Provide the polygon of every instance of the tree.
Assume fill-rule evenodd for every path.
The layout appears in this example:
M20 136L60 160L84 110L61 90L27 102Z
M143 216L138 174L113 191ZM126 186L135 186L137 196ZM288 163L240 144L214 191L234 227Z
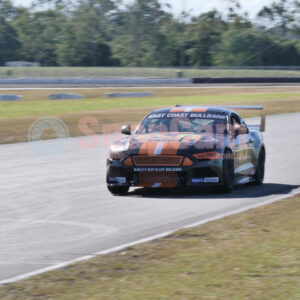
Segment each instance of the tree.
M15 10L12 4L9 0L0 0L0 65L4 65L4 62L18 59L18 55L21 45L18 39L17 32L9 22L13 17Z
M0 65L2 65L7 61L11 61L16 60L20 57L18 55L21 45L22 44L18 41L17 34L14 28L2 18L1 14L0 16Z
M300 55L297 51L296 42L279 39L277 37L269 36L255 29L247 29L242 31L234 29L228 31L223 34L221 42L216 49L214 53L214 64L220 66L228 66L232 67L245 66L271 66L298 65L300 62Z
M249 21L249 17L247 12L243 13L242 11L242 7L240 3L240 0L225 0L227 1L229 5L226 17L227 24L230 29L235 29L252 28L253 24Z
M11 20L16 10L11 1L9 0L0 0L0 17L6 21Z
M108 44L111 39L110 32L110 25L112 21L112 14L115 9L114 2L109 0L80 0L79 2L67 23L63 27L62 36L62 40L57 49L58 60L61 65L82 66L100 66L98 65L106 66L118 64L117 60L113 59L111 56L111 50L109 44Z
M283 36L287 35L289 29L295 26L299 26L300 19L299 18L299 1L293 0L279 0L278 2L274 2L269 6L265 6L258 14L259 19L266 20L271 23L274 28L278 28L279 34Z
M0 63L9 60L24 60L37 61L46 66L51 65L78 66L110 66L114 65L133 66L178 66L182 64L181 54L184 46L185 52L185 66L199 66L222 65L232 66L283 65L299 64L300 45L299 41L300 29L300 0L278 0L262 10L259 15L261 20L267 20L271 26L265 27L256 27L249 19L248 15L242 12L239 0L227 0L230 6L224 15L217 11L211 11L195 17L186 16L183 22L166 11L160 0L135 0L128 5L120 6L121 0L35 0L30 8L15 7L9 0L0 0Z
M111 51L110 46L98 40L94 41L89 39L85 37L84 32L74 32L72 28L70 31L64 33L64 42L59 46L57 51L58 55L58 60L60 65L71 66L107 66L118 65L117 60L113 60L111 56Z
M66 20L65 16L58 10L54 10L38 11L31 14L27 9L23 9L18 17L13 24L18 33L19 39L22 44L22 48L20 52L21 59L32 61L37 61L44 65L58 65L56 52L58 44L61 42L62 38L61 32Z
M193 18L192 23L188 26L187 33L188 41L187 48L188 64L195 66L208 66L212 65L212 54L213 50L220 41L222 33L226 30L226 25L221 16L217 11L211 11L203 14L197 18Z
M114 53L121 61L122 65L134 65L138 66L153 65L160 65L166 56L164 49L170 49L168 42L171 41L174 36L172 30L166 33L166 28L171 29L168 23L176 25L173 21L170 15L163 10L161 4L156 0L136 0L133 4L128 5L126 10L119 12L116 22L117 26L117 33L113 43ZM173 36L169 38L169 33ZM167 59L166 63L171 59ZM173 58L174 53L173 51L172 56Z

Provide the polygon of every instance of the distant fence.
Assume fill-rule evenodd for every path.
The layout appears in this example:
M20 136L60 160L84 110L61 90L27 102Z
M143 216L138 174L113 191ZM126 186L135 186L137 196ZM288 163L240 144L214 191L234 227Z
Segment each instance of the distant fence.
M184 78L220 78L267 77L272 78L277 77L300 78L300 66L294 66L292 67L238 67L230 68L218 67L210 68L206 67L196 68L186 68L170 67L166 68L144 67L137 68L125 67L0 67L0 78L69 78L101 78L105 79L116 78L132 79L141 78L161 79Z
M208 84L252 84L270 84L283 83L281 84L290 83L300 83L300 77L248 77L234 78L226 77L224 78L179 78L167 79L135 78L136 79L129 78L125 79L119 78L120 79L114 78L107 79L99 78L0 78L0 86L3 85L58 85L89 86L97 85L108 86L142 86L155 85L157 86L174 85Z
M121 78L117 79L93 78L0 78L0 85L62 85L169 85L192 84L192 79L190 78L156 79L145 78L125 79Z

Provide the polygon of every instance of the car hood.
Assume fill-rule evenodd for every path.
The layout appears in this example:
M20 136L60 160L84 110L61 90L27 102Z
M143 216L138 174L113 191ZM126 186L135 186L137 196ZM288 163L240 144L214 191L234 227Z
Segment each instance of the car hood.
M126 152L130 154L149 155L180 155L186 152L193 153L216 149L224 140L224 136L205 133L206 134L180 133L161 133L157 134L135 135L121 139L114 144L110 150L118 152Z

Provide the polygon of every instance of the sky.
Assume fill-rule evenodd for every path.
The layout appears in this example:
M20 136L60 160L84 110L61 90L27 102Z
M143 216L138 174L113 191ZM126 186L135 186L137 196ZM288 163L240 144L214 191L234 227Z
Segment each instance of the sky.
M216 7L220 11L226 9L228 6L228 0L169 0L161 0L161 3L169 3L172 7L171 11L176 15L180 13L182 9L182 3L184 2L185 10L190 12L195 15L198 15L204 12L206 12ZM275 0L241 0L240 2L242 5L243 10L249 13L250 17L254 17L257 13L263 6L271 4ZM32 0L13 0L13 3L25 6L29 6ZM124 0L125 3L133 2L133 0Z

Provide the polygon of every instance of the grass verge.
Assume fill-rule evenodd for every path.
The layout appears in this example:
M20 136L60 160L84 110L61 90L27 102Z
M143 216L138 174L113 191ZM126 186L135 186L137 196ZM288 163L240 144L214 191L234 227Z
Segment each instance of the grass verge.
M18 91L18 94L24 95L24 100L17 102L0 102L0 143L7 143L27 141L27 133L30 126L38 117L45 116L55 116L60 118L66 123L69 128L71 136L79 136L84 134L78 126L80 118L88 116L96 118L99 123L91 128L94 133L102 133L103 129L103 124L122 123L135 123L141 120L144 116L155 108L171 106L176 104L197 105L223 105L227 104L244 105L265 105L267 114L273 114L300 111L300 87L282 87L275 90L271 87L259 87L261 88L213 89L192 89L188 88L184 89L156 89L152 90L155 96L151 98L133 98L109 99L105 98L105 93L113 91L110 89L93 89L82 90L78 91L85 96L85 99L72 101L68 100L58 101L50 101L47 97L49 93L55 93L55 91L46 90L38 91ZM51 132L43 138L55 137ZM152 91L149 87L146 91ZM16 93L12 91L8 93Z
M78 299L95 300L118 299L122 300L143 299L167 299L178 300L187 299L191 300L208 299L300 299L300 237L299 233L300 221L300 195L292 198L274 203L270 205L250 210L246 212L208 223L198 227L182 230L162 239L128 248L124 251L99 257L89 261L75 264L60 270L51 272L17 283L4 286L0 288L0 300L19 299L25 300L52 299L69 300Z

